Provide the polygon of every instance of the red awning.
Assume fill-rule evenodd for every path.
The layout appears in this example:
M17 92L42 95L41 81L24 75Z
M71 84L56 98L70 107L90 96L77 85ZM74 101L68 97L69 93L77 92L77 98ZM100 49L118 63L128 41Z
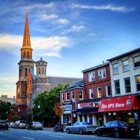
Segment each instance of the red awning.
M102 99L101 103L100 103L98 112L103 112L116 111L120 111L131 110L140 109L140 106L138 100L135 96L136 95L127 95L129 96L116 97L114 98Z

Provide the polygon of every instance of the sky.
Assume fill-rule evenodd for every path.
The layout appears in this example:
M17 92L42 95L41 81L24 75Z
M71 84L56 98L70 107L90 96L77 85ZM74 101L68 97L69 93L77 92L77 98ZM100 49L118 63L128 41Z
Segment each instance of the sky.
M13 0L0 0L0 95L6 95L10 98L16 95L16 83L18 80L19 68L18 63L20 60L20 50L22 46L26 13L28 13L29 27L30 32L31 46L33 49L33 60L38 61L41 57L48 62L47 69L47 76L75 77L82 78L83 76L82 70L101 64L108 59L140 47L140 1L138 0L115 0Z

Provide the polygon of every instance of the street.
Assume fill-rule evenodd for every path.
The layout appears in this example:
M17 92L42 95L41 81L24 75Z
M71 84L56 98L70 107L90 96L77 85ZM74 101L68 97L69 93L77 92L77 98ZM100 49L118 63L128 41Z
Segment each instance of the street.
M42 130L33 130L21 129L17 129L9 128L8 132L7 130L0 130L0 140L62 140L60 139L69 140L94 140L92 139L97 140L116 140L118 139L110 136L103 136L99 137L94 134L86 134L82 135L78 134L68 134L65 132L61 133L63 132L55 132L51 129L47 130L49 129L45 128L41 131ZM119 140L136 140L140 139L140 137L133 138L125 137L123 138L119 138Z

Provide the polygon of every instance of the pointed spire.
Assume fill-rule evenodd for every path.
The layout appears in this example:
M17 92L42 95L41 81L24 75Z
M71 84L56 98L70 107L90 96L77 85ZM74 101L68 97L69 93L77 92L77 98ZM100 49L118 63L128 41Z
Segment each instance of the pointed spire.
M30 38L29 26L28 21L28 13L26 13L25 27L24 32L23 43L23 47L22 45L23 49L25 47L31 47Z

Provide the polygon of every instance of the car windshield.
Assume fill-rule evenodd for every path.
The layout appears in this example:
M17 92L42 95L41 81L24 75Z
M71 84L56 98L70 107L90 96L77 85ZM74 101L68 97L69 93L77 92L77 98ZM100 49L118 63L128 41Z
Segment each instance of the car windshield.
M125 122L119 122L120 125L124 126L129 125Z
M34 124L42 124L39 122L34 122Z

